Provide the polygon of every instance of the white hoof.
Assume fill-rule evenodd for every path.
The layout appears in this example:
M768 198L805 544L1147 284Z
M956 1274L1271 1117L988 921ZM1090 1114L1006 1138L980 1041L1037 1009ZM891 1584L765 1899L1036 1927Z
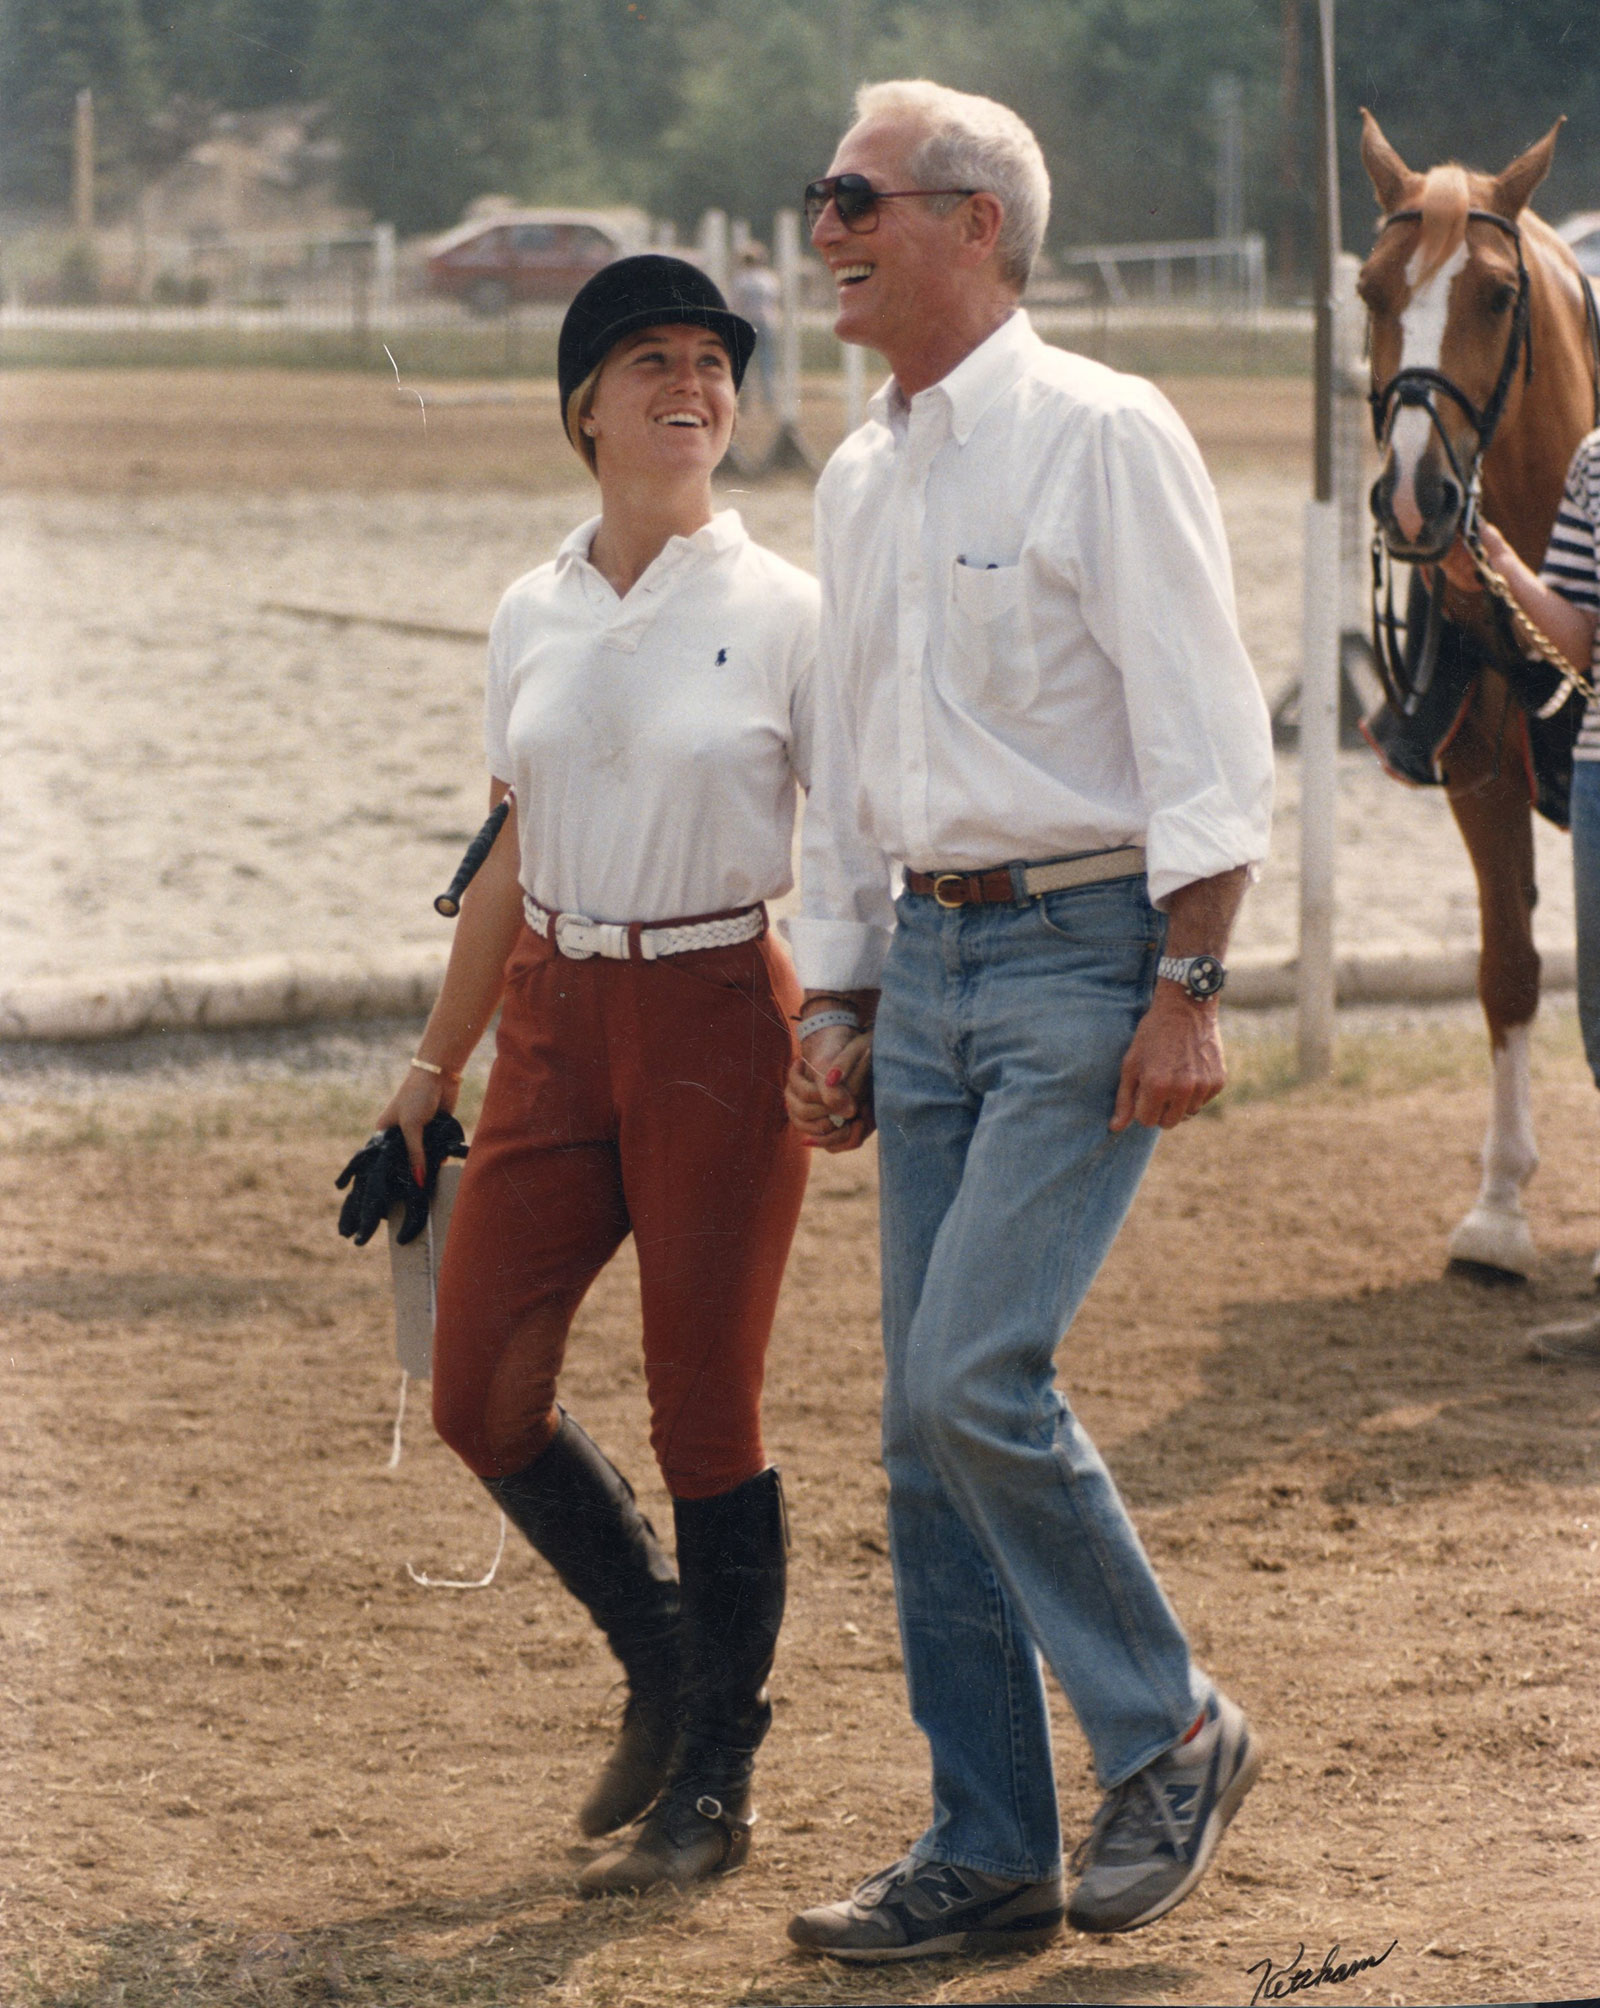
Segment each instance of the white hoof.
M1475 1206L1455 1229L1448 1244L1449 1259L1499 1270L1511 1275L1527 1277L1536 1265L1536 1251L1524 1213L1501 1211Z

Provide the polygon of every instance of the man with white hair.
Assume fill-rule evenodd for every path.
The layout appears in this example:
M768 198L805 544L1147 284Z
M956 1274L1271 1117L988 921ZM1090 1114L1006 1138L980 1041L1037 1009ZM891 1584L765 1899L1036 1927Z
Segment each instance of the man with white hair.
M886 1368L883 1427L891 1548L912 1714L932 1747L933 1821L903 1860L790 1924L798 1945L863 1962L1045 1942L1066 1917L1082 1931L1129 1931L1164 1914L1193 1888L1260 1767L1244 1714L1197 1668L1104 1464L1054 1384L1053 1353L1111 1245L1160 1132L1197 1113L1224 1085L1216 1003L1230 923L1269 833L1272 763L1268 717L1236 629L1229 559L1212 486L1184 425L1153 386L1043 344L1018 303L1048 218L1049 182L1034 135L1006 107L922 81L865 88L828 174L805 191L813 242L837 282L839 336L880 351L894 374L822 476L816 499L823 624L802 907L789 929L806 995L790 1116L817 1147L850 1150L879 1128ZM1066 1904L1041 1654L1077 1712L1105 1792Z

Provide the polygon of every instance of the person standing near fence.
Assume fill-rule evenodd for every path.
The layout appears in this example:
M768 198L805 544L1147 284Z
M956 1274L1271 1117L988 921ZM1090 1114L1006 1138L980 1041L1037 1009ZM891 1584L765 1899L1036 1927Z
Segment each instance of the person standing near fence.
M737 391L756 333L685 260L650 254L610 264L575 297L560 332L558 368L563 425L600 485L601 511L505 595L491 629L486 734L491 806L514 789L515 807L463 903L446 978L410 1071L377 1122L402 1130L421 1184L423 1125L454 1105L463 1066L499 1006L496 1057L451 1220L437 1298L433 1399L435 1426L604 1632L630 1683L620 1738L579 1819L590 1836L643 1823L578 1877L585 1896L692 1882L740 1865L750 1847L752 1764L772 1717L765 1690L784 1606L787 1533L779 1476L762 1449L760 1403L765 1355L808 1162L782 1106L799 991L786 953L767 930L765 902L789 889L796 791L808 783L816 582L749 539L734 512L713 513L710 480L732 437ZM652 1446L674 1506L676 1572L622 1476L555 1397L568 1331L585 1291L631 1230L638 1255Z
M769 410L777 409L776 379L777 357L781 310L781 283L769 260L765 246L752 240L739 252L738 265L730 288L733 307L757 329L757 341L754 355L762 397Z
M883 1429L891 1550L911 1709L932 1750L933 1819L904 1858L789 1925L799 1946L858 1962L1045 1942L1066 1918L1084 1932L1128 1931L1165 1914L1193 1888L1258 1771L1261 1753L1241 1711L1196 1667L1106 1467L1054 1383L1053 1355L1117 1233L1158 1137L1212 1100L1225 1081L1215 1003L1230 926L1251 868L1267 851L1273 769L1268 716L1235 624L1229 557L1213 490L1191 438L1154 387L1042 344L1018 302L1047 220L1049 182L1035 137L1006 107L926 82L867 87L828 174L805 191L813 242L838 284L838 336L882 352L894 374L820 480L815 510L823 603L814 776L805 823L802 914L788 924L806 996L790 1114L814 1147L855 1149L875 1117L880 1137L885 1373ZM1065 1899L1041 1652L1075 1708L1106 1794ZM891 864L904 868L904 891L890 907Z

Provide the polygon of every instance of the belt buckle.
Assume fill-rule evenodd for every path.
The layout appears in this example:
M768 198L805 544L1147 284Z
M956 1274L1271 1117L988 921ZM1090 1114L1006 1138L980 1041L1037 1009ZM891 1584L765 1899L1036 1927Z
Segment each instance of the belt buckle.
M600 952L599 935L601 926L584 916L563 912L556 916L554 931L558 950L569 959L590 959Z
M946 910L953 910L966 905L966 890L967 874L947 872L935 876L932 889L936 903ZM946 898L943 888L947 886L954 886L959 890L956 898Z

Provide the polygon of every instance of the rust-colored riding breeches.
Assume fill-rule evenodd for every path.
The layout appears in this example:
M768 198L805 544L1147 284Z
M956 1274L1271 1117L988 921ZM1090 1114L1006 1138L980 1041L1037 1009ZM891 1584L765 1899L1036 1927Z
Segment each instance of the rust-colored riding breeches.
M637 1246L652 1445L669 1493L689 1500L727 1492L765 1468L759 1413L766 1346L809 1167L806 1152L787 1122L781 1096L800 993L785 951L772 937L648 962L569 958L526 928L509 962L494 1065L455 1205L439 1287L432 1399L437 1430L474 1472L487 1478L522 1469L547 1447L559 1423L555 1392L572 1317L595 1276L631 1230Z

